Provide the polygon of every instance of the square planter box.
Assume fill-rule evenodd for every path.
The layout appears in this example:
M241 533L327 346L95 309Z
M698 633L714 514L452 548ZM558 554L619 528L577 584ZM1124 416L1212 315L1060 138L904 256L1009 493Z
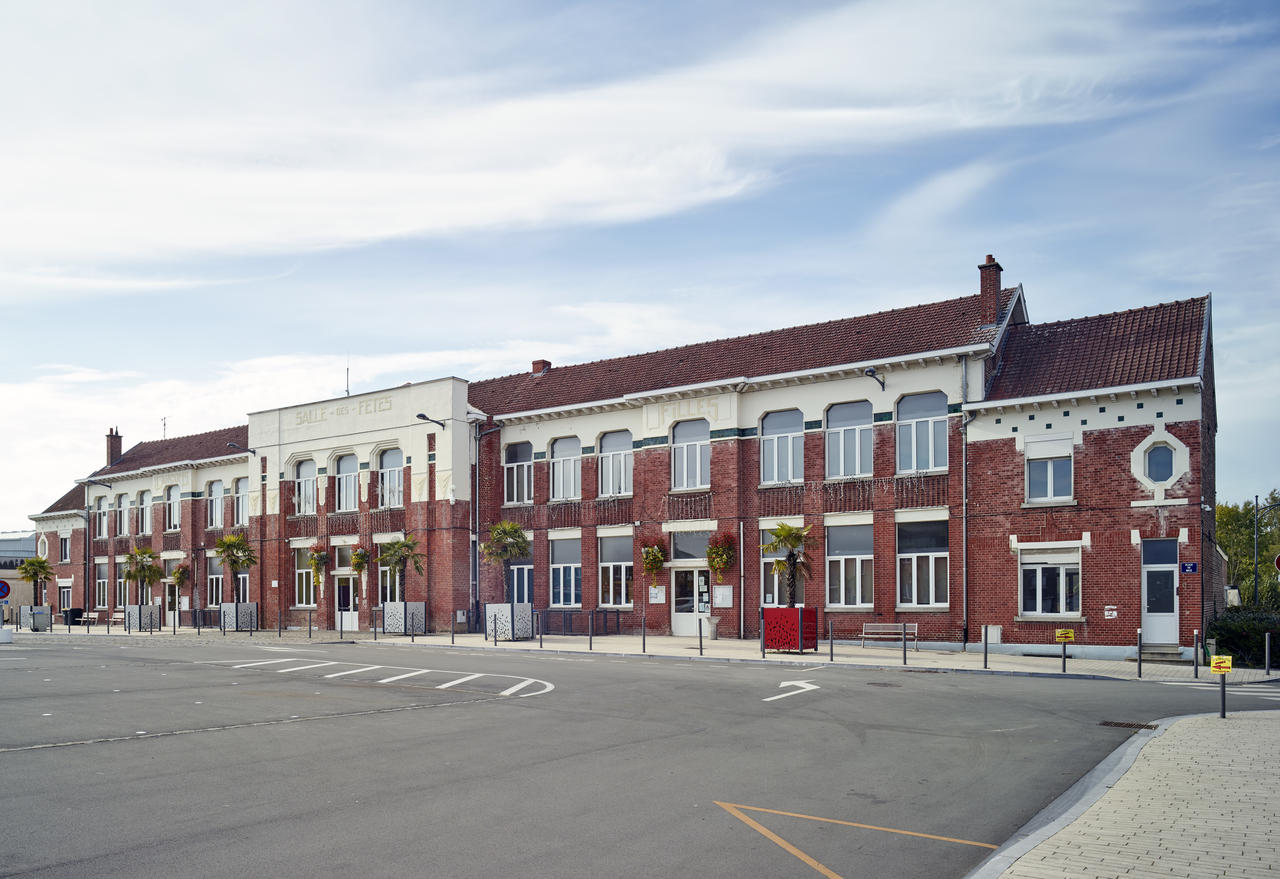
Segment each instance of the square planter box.
M486 640L517 640L533 638L532 615L532 603L488 603L484 607Z
M818 640L817 608L762 608L762 619L761 636L766 649L793 651L817 650Z

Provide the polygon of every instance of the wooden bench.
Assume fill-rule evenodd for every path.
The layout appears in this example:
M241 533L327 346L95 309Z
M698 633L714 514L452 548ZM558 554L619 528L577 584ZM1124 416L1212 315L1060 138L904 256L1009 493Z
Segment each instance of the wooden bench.
M902 641L904 637L914 643L914 649L918 652L918 623L864 623L862 631L862 646L865 647L867 639L884 639L896 641Z

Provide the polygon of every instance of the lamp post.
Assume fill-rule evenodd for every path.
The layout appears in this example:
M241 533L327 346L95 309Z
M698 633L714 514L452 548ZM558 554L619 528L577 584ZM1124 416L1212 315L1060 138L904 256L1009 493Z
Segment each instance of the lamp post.
M1259 603L1258 549L1258 522L1259 514L1273 509L1280 508L1280 502L1270 504L1259 509L1259 496L1255 494L1255 500L1253 522L1253 575L1254 587L1252 604L1256 607Z

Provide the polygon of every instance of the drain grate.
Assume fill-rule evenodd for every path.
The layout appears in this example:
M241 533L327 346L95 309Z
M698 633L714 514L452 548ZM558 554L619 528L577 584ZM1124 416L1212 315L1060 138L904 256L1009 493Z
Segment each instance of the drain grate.
M901 684L885 682L866 682L867 686L891 688L901 687Z
M1153 730L1158 729L1158 725L1133 722L1112 721L1108 720L1099 723L1100 726L1112 727L1136 730Z

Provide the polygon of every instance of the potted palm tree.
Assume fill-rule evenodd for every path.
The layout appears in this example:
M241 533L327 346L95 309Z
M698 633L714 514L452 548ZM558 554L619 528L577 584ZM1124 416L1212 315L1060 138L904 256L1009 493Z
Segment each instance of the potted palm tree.
M515 560L527 557L530 553L529 540L520 524L505 519L490 526L488 540L481 544L480 553L487 563L501 566L503 573L505 605L486 605L485 613L486 623L496 615L509 617L508 624L511 639L532 637L532 603L522 602L522 609L517 613L512 581L510 573L511 563Z
M138 601L136 626L141 629L143 625L143 587L150 593L151 588L163 578L163 571L153 550L148 547L136 546L125 556L125 580L136 584Z
M406 611L405 634L411 630L407 612L408 606L405 585L406 568L411 564L420 576L424 573L424 554L418 551L418 545L415 537L409 535L404 538L379 545L379 563L392 570L399 586L400 595Z
M218 538L213 551L225 571L229 573L234 583L238 573L249 569L258 563L258 558L246 536L239 534L232 534ZM235 594L235 614L236 630L239 629L239 596ZM254 626L256 629L256 608L253 612Z
M812 526L795 526L782 522L770 531L773 540L760 546L763 552L783 554L773 561L773 572L783 578L787 592L787 607L762 608L762 635L765 647L783 650L817 648L817 627L816 608L807 620L802 609L796 607L797 578L802 574L806 580L810 577L808 537Z
M20 562L17 569L18 575L32 583L33 589L32 605L44 606L45 584L54 578L54 572L46 557L37 556ZM47 628L48 622L37 620L33 609L31 624L33 630Z

